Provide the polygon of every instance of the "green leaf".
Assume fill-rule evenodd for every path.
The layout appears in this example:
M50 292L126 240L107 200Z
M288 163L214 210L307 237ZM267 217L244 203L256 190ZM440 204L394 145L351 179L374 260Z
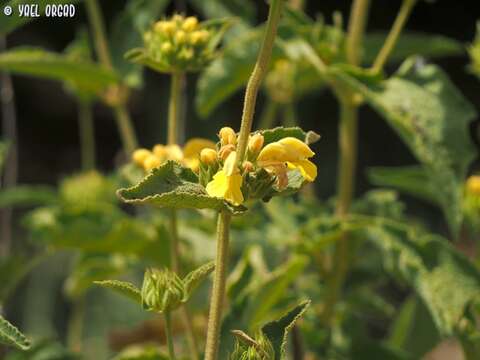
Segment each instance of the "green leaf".
M422 164L429 177L430 188L443 189L436 194L452 232L457 235L462 219L461 205L463 184L467 169L474 156L475 152L469 133L469 123L476 115L475 109L463 96L440 68L435 65L425 65L420 59L408 59L394 76L386 81L380 86L367 84L340 72L336 72L332 75L355 91L363 95L367 103L379 112L399 135Z
M420 166L409 166L405 167L377 167L368 169L368 178L374 185L386 187L392 187L400 191L438 205L439 203L437 198L438 192L432 185L429 178L428 172Z
M112 26L112 31L109 44L111 49L114 67L121 76L125 83L133 87L137 87L141 85L142 81L141 77L142 73L142 67L125 60L124 54L129 50L143 45L142 34L157 19L158 19L168 5L169 1L165 0L134 0L126 3L124 10L115 19Z
M141 292L136 286L131 283L117 280L106 280L102 281L95 281L94 284L103 287L110 289L130 299L139 304L142 304Z
M312 301L308 300L301 303L291 310L279 320L271 322L262 327L262 332L269 340L272 344L275 351L275 360L279 360L284 359L285 355L285 350L289 331L292 329L296 322L304 313Z
M123 201L133 204L148 204L170 208L188 208L203 209L228 210L234 214L243 213L246 209L242 206L234 206L220 198L210 197L207 193L204 187L198 184L197 176L190 170L173 161L169 161L154 170L137 185L133 187L125 189L120 189L117 193Z
M214 271L215 267L215 263L213 261L199 267L191 272L182 280L184 285L186 296L187 298L191 297L193 292L200 283L204 280Z
M443 36L435 34L430 34L418 32L409 32L407 31L402 33L389 57L389 62L400 62L409 56L416 55L432 58L461 55L465 52L463 44L453 39ZM366 64L372 64L385 41L387 34L380 32L373 32L365 35L364 42L364 47L363 62Z
M117 76L111 71L93 63L86 61L81 61L75 60L65 55L47 51L39 48L27 47L18 47L0 54L0 69L6 71L19 74L69 82L82 89L89 92L96 93L117 82Z
M404 303L401 308L390 329L390 333L387 342L391 346L406 351L415 358L421 358L438 344L441 340L440 336L426 307L417 297L411 295Z
M28 185L22 185L14 187L10 187L4 190L0 191L0 208L4 207L19 206L33 206L54 204L58 202L58 198L56 193L52 187L39 185L30 186Z
M11 0L2 2L2 9L7 5L13 7L13 14L10 16L6 16L2 15L2 20L0 23L0 36L4 36L9 33L13 31L21 26L39 18L34 17L30 17L26 16L20 17L18 7L21 4L32 4L32 2L28 0ZM45 9L46 5L51 4L74 4L78 2L78 0L37 0L33 3L38 5L39 13L43 16ZM78 6L77 9L78 12Z
M381 258L385 265L386 269L398 275L414 288L428 309L438 330L442 336L451 336L457 334L459 322L464 318L467 307L473 302L478 300L480 295L480 272L465 256L457 251L444 239L438 236L421 234L408 226L391 223L385 223L381 226L373 226L366 231L367 239L372 242L380 249L382 254Z
M308 144L311 144L319 140L319 135L312 131L305 132L301 128L297 127L276 127L276 128L257 131L264 136L264 145L280 140L286 137L293 137L305 142Z
M14 326L1 316L0 317L0 343L10 346L15 347L21 350L28 350L30 347L30 341Z

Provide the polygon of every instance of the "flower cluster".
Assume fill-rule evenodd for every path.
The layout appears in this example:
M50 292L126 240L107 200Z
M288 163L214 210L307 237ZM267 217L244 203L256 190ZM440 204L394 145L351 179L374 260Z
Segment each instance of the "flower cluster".
M171 145L167 145L157 144L150 150L144 148L138 149L132 154L132 159L134 163L141 167L146 171L149 171L160 166L168 160L174 160L188 167L197 173L200 163L199 156L202 149L215 149L215 143L206 139L194 138L187 142L183 148L175 144Z
M275 192L280 192L286 189L289 184L289 175L293 170L301 174L303 181L313 182L317 175L317 167L308 159L315 155L306 143L294 137L286 137L274 142L264 145L265 140L261 132L250 135L246 157L242 164L237 163L237 136L233 129L224 126L219 133L220 142L217 147L218 151L211 149L203 149L200 154L200 168L199 173L200 181L206 188L207 193L213 197L222 198L235 205L240 205L248 199L259 198L263 199L271 197Z
M144 34L144 49L135 49L127 54L127 58L133 61L138 62L151 67L158 71L170 73L174 72L197 71L201 69L211 61L215 54L215 48L217 44L219 36L217 36L219 31L208 23L200 23L196 17L187 17L177 14L168 19L162 20L155 23L150 30Z

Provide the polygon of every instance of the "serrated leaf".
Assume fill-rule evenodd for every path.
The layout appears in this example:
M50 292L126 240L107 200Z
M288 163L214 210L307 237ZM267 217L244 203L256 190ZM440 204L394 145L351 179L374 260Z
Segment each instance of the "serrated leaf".
M15 347L21 350L28 350L30 347L30 341L14 326L1 316L0 317L0 343L10 346Z
M389 62L400 62L409 56L416 55L432 58L461 55L465 52L464 45L455 40L441 35L404 31L402 33L389 57ZM363 44L364 52L362 61L366 64L372 64L386 39L387 34L380 32L366 33Z
M127 203L136 204L149 204L161 207L174 208L187 208L204 209L227 210L235 214L243 213L246 209L242 206L234 206L220 198L210 197L207 193L204 187L199 184L197 176L190 170L173 161L169 161L154 170L148 175L137 185L133 187L125 189L121 189L117 192L120 198Z
M2 3L2 9L7 5L13 7L13 12L11 16L6 16L2 15L2 20L0 23L0 35L3 36L13 31L19 27L28 23L38 18L39 17L23 16L19 16L19 12L18 7L21 4L32 4L32 2L28 0L10 0ZM34 3L38 5L39 13L43 16L45 9L46 5L51 4L75 4L80 0L36 0Z
M457 333L459 322L464 318L467 307L480 298L480 272L465 256L457 251L444 239L438 236L422 234L407 226L391 223L385 223L380 226L371 226L366 233L366 238L378 247L382 253L382 259L387 270L400 275L408 284L412 286L425 304L431 315L438 330L442 336L451 336Z
M142 304L142 300L141 293L140 289L135 286L134 284L127 282L116 280L105 280L103 281L95 281L94 284L102 287L110 289L130 299L139 304Z
M306 141L307 137L310 132L305 132L299 127L278 127L271 129L259 130L258 133L261 133L264 137L264 144L266 145L270 143L278 141L286 137L293 137L298 139L302 141Z
M312 301L308 300L301 303L290 311L280 319L276 321L271 322L262 327L262 331L264 335L268 338L272 345L275 351L275 360L280 360L284 359L285 353L285 349L287 341L288 333L292 329L296 322L304 313Z
M406 167L381 167L369 168L367 172L368 177L371 183L377 186L392 187L400 191L425 200L438 205L438 198L437 200L438 191L434 188L431 185L427 171L420 166L408 166Z
M74 60L65 55L47 51L40 48L26 47L16 47L0 54L0 69L18 74L33 76L73 83L78 87L88 92L97 93L103 90L110 85L114 84L118 81L117 77L112 71L91 62Z
M32 186L26 185L20 185L15 187L10 187L4 190L0 191L0 208L4 207L21 206L25 206L48 205L58 203L58 196L52 187L39 185Z
M204 280L214 271L215 267L215 263L213 261L203 265L189 273L183 280L184 287L187 298L191 297L193 292L200 283Z
M341 72L335 72L334 76L355 91L363 95L366 101L381 114L407 145L428 172L430 187L443 190L436 194L452 232L457 235L462 218L461 206L462 196L462 188L467 169L474 156L475 152L469 133L469 123L476 115L476 111L451 82L445 73L435 65L426 65L417 59L407 59L396 74L379 86L371 86Z

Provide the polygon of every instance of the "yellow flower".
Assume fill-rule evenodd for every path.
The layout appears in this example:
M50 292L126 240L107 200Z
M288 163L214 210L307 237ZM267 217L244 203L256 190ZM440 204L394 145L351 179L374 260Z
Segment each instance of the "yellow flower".
M236 152L231 152L224 164L223 169L219 171L214 175L213 180L208 183L206 189L207 193L211 196L224 199L235 205L239 205L245 201L241 190L242 182L242 177L236 164Z
M310 182L314 181L317 175L317 166L308 159L314 156L314 152L304 142L292 137L287 137L275 142L271 143L265 146L261 151L257 159L258 165L274 172L278 169L287 166L291 169L298 169L301 173L305 180Z
M471 175L467 180L466 184L466 188L469 193L473 195L480 196L480 175Z
M198 170L200 163L200 159L199 161L200 154L203 149L215 149L215 143L209 140L200 138L192 138L186 143L183 149L183 161L185 165L191 169L196 172Z

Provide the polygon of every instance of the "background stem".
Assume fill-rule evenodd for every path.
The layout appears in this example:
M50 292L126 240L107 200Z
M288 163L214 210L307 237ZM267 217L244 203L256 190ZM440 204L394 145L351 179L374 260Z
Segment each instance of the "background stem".
M92 110L90 102L86 101L79 100L78 105L79 115L78 113L79 128L80 140L81 158L81 162L82 170L85 171L91 170L95 168L95 149L94 128Z
M72 303L72 312L69 319L67 333L67 344L68 348L75 352L80 353L82 349L82 344L83 328L85 312L85 296L81 295L74 299Z
M173 341L173 335L172 326L171 315L170 311L165 311L164 315L165 319L165 327L167 346L168 344L169 358L171 360L176 360Z
M167 143L170 145L177 144L179 131L178 130L178 124L180 115L180 111L182 88L182 83L183 73L173 73L171 76L171 83L169 104L168 115L168 120Z
M387 61L389 56L393 50L403 29L410 14L417 0L403 0L402 5L393 25L382 47L373 64L372 69L375 72L380 72L383 68Z
M4 166L3 181L2 183L2 173L0 170L0 185L4 188L12 187L16 185L18 176L18 155L17 132L17 127L15 103L15 99L11 76L6 72L0 73L0 96L2 119L2 135L5 140L9 141L9 147ZM0 234L1 238L0 245L0 257L5 257L9 255L12 241L12 208L6 207L0 211ZM5 37L0 37L0 52L6 50L6 41Z
M284 3L284 0L271 0L268 18L265 33L258 57L253 71L251 75L246 88L244 104L240 131L237 149L237 162L242 162L245 156L249 135L251 131L257 96L263 79L268 69L269 64L279 21Z
M273 127L275 123L276 118L279 106L278 103L270 99L267 99L267 101L262 113L260 119L257 129L269 129Z
M106 33L104 24L102 18L101 10L97 1L98 0L86 0L86 7L96 51L100 63L109 69L113 69L112 62L106 38ZM130 116L124 104L118 104L113 107L115 117L125 153L129 156L138 146L138 144ZM121 91L116 91L114 92L118 93ZM119 85L114 86L119 87Z
M213 360L217 359L219 344L219 338L224 298L225 294L226 274L229 236L229 230L231 218L231 215L225 212L220 212L218 217L217 230L216 264L210 306L205 354L205 360Z

